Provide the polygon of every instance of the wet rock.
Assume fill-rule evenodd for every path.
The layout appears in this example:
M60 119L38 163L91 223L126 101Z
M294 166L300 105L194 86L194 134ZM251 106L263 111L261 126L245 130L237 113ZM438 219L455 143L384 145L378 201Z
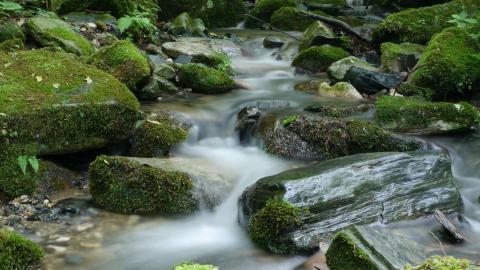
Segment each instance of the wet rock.
M153 73L158 76L164 78L168 80L172 80L174 79L176 75L176 70L170 65L166 64L162 63L164 64L158 64L154 65L154 68Z
M186 64L181 66L178 75L180 85L185 88L191 88L195 92L203 94L220 94L229 92L237 87L236 83L225 72L211 68L198 64Z
M189 55L181 55L177 57L174 62L177 64L185 64L192 63L192 61L193 57Z
M22 29L17 23L16 21L10 21L0 25L0 42L2 42L13 39L19 39L23 41L25 40L25 35Z
M322 45L317 42L315 43L312 42L316 39L318 40L321 39L331 39L335 38L335 36L332 30L325 24L319 21L316 21L310 25L305 31L300 42L300 50L303 50L308 48L314 45Z
M344 78L348 70L353 66L365 69L370 71L374 71L377 70L377 69L368 63L353 56L351 56L340 60L333 63L328 67L327 72L328 76L334 81L344 81Z
M181 91L174 83L160 76L154 75L150 79L147 85L140 90L136 92L136 96L141 100L155 100L160 97L164 97L173 96L179 94Z
M187 55L191 56L198 55L209 55L214 53L215 51L208 46L208 44L200 43L191 43L184 41L186 42L169 42L162 44L162 48L165 53L172 58L176 58L182 55Z
M321 103L319 104L315 104L307 106L304 110L310 112L314 113L317 115L324 117L329 117L340 118L347 117L360 114L365 113L375 108L374 104L365 104L341 106L339 105L330 105Z
M295 90L299 91L314 92L318 92L318 90L321 84L325 82L326 83L330 82L329 81L327 78L324 78L320 79L315 79L303 82L297 83L294 87Z
M245 143L249 141L254 136L261 114L260 110L255 106L247 106L241 110L238 114L237 120L237 124L235 129L239 134L240 142Z
M296 67L309 72L314 73L325 72L330 65L335 62L341 59L348 57L349 53L342 49L328 45L322 45L313 47L300 51L298 55L293 59L292 66Z
M384 73L376 71L371 71L366 69L353 66L354 67L350 67L345 75L344 80L352 84L360 93L364 94L373 95L382 90L388 90L393 88L397 88L405 79L401 76L396 74L392 74Z
M117 19L113 16L108 13L83 12L71 12L64 16L67 20L67 21L75 26L80 27L85 25L90 28L94 28L98 27L98 25L102 23L106 24L106 28L116 27L117 23ZM109 30L107 29L100 29L103 30Z
M285 43L280 39L275 37L266 37L263 42L263 46L266 48L278 48L282 47Z
M44 205L40 206L35 206L34 211L27 212L29 214L26 218L26 220L31 221L54 222L71 220L73 217L80 216L92 216L89 210L90 206L88 200L84 199L77 199L69 198L57 202L54 206ZM24 215L18 211L13 214L20 215Z
M361 99L363 98L361 94L350 84L345 82L339 82L331 86L328 83L324 82L320 84L318 91L319 95L325 97L343 98L354 99Z
M275 200L287 205L297 213L300 223L277 232L274 239L269 239L264 246L270 251L277 253L294 253L311 252L317 249L319 241L327 240L334 233L352 225L379 222L384 224L406 219L410 219L433 213L437 208L447 212L463 210L462 199L453 179L450 160L443 153L425 151L401 153L373 153L354 155L313 164L309 166L288 171L258 180L241 195L240 222L245 226L251 225L252 220L260 218L260 212L270 201ZM283 220L280 215L275 220ZM266 220L267 216L261 218Z
M381 58L382 66L385 71L396 72L398 73L403 72L410 72L414 68L418 61L425 48L424 46L418 44L408 43L409 42L398 44L388 42L382 44L381 49Z
M252 17L258 18L268 23L274 12L279 9L283 7L288 6L295 7L295 1L291 0L263 0L261 1L256 1L255 6L249 13ZM246 28L259 28L263 23L250 17L247 17L245 24Z
M272 15L270 19L270 24L276 28L281 30L288 31L304 31L316 20L301 15L300 10L295 7L285 6L275 11Z
M176 17L172 22L169 27L168 32L174 35L178 35L205 36L206 31L207 31L205 26L202 20L198 18L192 18L188 13L184 12Z

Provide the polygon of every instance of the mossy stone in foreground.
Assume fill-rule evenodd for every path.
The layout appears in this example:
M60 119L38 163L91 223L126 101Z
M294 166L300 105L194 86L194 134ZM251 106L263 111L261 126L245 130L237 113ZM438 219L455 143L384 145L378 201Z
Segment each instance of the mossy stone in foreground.
M410 75L408 80L412 85L433 89L433 100L457 100L468 97L476 93L480 79L480 58L474 56L480 54L480 48L477 42L473 39L471 35L477 32L479 28L464 28L452 27L444 30L432 38L419 61L417 65L418 68Z
M216 267L211 265L202 265L194 263L183 263L174 267L172 270L218 270L220 269Z
M230 78L228 74L222 71L204 66L200 64L186 64L179 67L179 83L182 87L187 88L191 88L195 92L205 94L220 94L228 92L236 88L237 86L234 80Z
M90 164L89 173L89 187L95 204L105 209L116 212L126 214L141 214L145 215L166 214L185 214L190 213L198 208L198 203L192 194L193 185L191 177L187 173L172 171L166 171L162 169L152 167L124 157L117 157L99 156L95 161Z
M26 269L40 262L40 261L44 255L43 251L40 246L33 242L14 232L3 229L0 229L0 270L15 270Z
M37 42L46 47L58 47L67 52L76 54L80 56L88 56L95 52L94 46L86 39L81 35L73 30L69 24L59 19L38 16L29 19L26 25L28 32Z
M471 127L480 122L480 113L475 107L465 102L454 104L456 103L438 102L434 103L412 98L396 97L385 96L378 99L376 105L377 108L375 116L378 124L387 129L401 132L423 134L438 134L450 132L461 132L469 131Z
M315 46L301 51L294 59L291 65L313 73L321 72L325 72L329 66L333 63L347 57L351 55L341 48L335 47L328 45L324 45L320 46Z
M147 80L151 73L151 69L148 61L144 54L132 43L126 40L123 40L102 49L90 57L88 63L93 65L100 69L108 72L114 76L128 87L135 92L138 86Z
M373 42L379 46L384 42L390 41L396 43L409 42L423 44L427 43L435 33L438 33L446 28L453 25L448 21L452 19L452 15L460 13L464 11L468 13L470 17L474 18L479 14L480 2L477 0L455 0L446 3L417 9L410 9L390 15L374 30L373 37Z

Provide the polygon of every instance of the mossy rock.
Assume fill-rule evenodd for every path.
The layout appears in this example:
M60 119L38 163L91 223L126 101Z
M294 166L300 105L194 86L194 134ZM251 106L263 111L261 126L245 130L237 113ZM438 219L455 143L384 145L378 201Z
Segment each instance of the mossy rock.
M25 45L23 40L18 38L14 38L14 39L7 40L3 42L0 43L0 51L7 52L12 52L18 50L23 50Z
M23 42L25 39L25 35L21 27L14 21L10 21L0 25L0 42L3 42L7 40L14 39L21 39Z
M250 11L250 15L260 19L264 21L269 22L274 12L281 8L286 6L295 7L297 2L294 0L260 0L256 2L255 7ZM260 27L262 23L248 16L246 22L246 27L251 28Z
M373 37L373 42L379 46L385 42L391 42L396 43L409 42L421 44L425 44L431 39L433 35L452 25L449 21L452 15L460 13L463 11L467 12L472 17L476 17L479 13L480 3L476 0L455 0L447 3L416 9L410 9L390 15L374 30Z
M168 155L169 152L172 147L186 139L188 135L188 127L175 119L175 116L167 113L163 113L159 114L155 114L151 115L145 120L137 126L132 137L132 147L131 151L132 155L139 157L159 157Z
M161 214L169 215L176 214L185 214L190 213L198 208L198 202L194 197L192 193L193 185L191 177L187 173L172 171L168 171L137 162L123 157L117 157L99 156L95 161L90 164L89 171L89 187L95 204L105 209L116 212L126 214L156 215Z
M227 54L223 53L213 52L215 53L207 54L198 54L193 56L192 59L192 63L201 63L206 65L210 67L229 74L233 73L233 72L231 64L232 63L230 58Z
M432 270L430 269L439 270L447 270L451 269L460 270L480 270L480 267L474 266L472 262L466 259L459 259L454 257L448 256L443 257L439 256L434 256L429 258L419 265L415 267L408 265L405 266L404 270Z
M271 17L270 24L275 27L282 30L289 31L304 31L316 20L302 16L297 8L291 6L287 6L279 9L274 12Z
M86 1L82 0L64 0L58 11L59 14L66 14L72 12L78 12L86 10L105 11L109 12L117 18L130 14L135 11L145 12L149 13L151 17L156 17L158 10L159 12L157 0L90 0Z
M82 56L88 56L95 52L94 46L86 39L81 35L73 30L69 24L59 19L39 16L28 19L26 26L28 32L37 42L46 47L51 47L60 48L67 52Z
M25 269L34 266L40 262L44 255L42 248L37 244L14 232L3 229L0 229L0 270Z
M425 46L417 44L407 42L399 44L388 42L381 44L381 60L382 66L385 71L394 72L407 72L413 69L416 64L420 58L422 54L425 49Z
M345 82L339 82L331 86L328 83L324 82L320 84L318 91L319 95L325 97L341 98L356 99L361 99L363 98L361 94L356 90L354 86L349 83Z
M237 88L237 86L233 79L230 78L227 73L211 68L204 66L200 64L186 64L179 67L179 83L182 87L187 88L191 88L195 92L205 94L220 94L225 93Z
M308 27L303 34L302 38L300 42L300 50L304 50L312 46L312 42L318 37L322 37L326 39L333 39L335 36L334 32L325 24L319 21L316 21L311 24Z
M389 7L393 5L396 5L402 7L411 8L415 8L429 6L440 4L451 1L449 0L392 0L374 0L370 3L384 7Z
M351 67L356 67L364 69L371 71L376 71L377 69L366 61L360 59L353 56L350 56L337 61L333 63L329 66L327 70L327 74L330 79L335 82L340 82L344 80L346 74Z
M183 263L178 265L171 269L173 270L218 270L220 269L212 265L204 265L193 263Z
M385 96L378 99L376 105L377 108L375 116L376 120L383 128L400 132L420 134L425 135L471 131L471 127L480 122L480 112L473 106L465 102L459 103L435 102L430 102L412 98L396 97Z
M171 23L168 29L169 32L174 35L180 35L201 36L205 36L206 28L202 20L198 18L192 18L186 11L175 18Z
M108 72L114 76L135 93L137 89L140 89L146 82L152 71L148 60L144 54L132 43L126 40L122 40L100 50L89 58L88 63L93 65L100 69Z
M300 51L298 55L293 59L292 65L303 70L314 73L325 72L329 66L333 63L347 57L351 55L341 48L335 47L328 45L323 45L321 46L316 46Z
M478 84L480 80L480 58L474 56L480 54L480 48L477 42L472 38L470 34L475 33L478 28L465 28L451 27L434 36L429 43L417 65L419 67L410 75L408 80L411 84L431 89L434 91L433 100L458 100L473 95L478 89Z

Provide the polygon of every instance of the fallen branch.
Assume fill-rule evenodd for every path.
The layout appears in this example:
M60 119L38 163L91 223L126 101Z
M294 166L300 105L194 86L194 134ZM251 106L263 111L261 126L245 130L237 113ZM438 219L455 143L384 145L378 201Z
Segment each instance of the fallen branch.
M462 243L466 241L465 237L458 231L454 224L450 222L446 216L439 210L435 210L434 216L435 218L439 223L448 235L456 241L454 242Z
M260 22L261 22L266 25L270 28L285 35L298 41L300 41L300 39L281 30L277 28L272 26L272 25L265 21L261 19L256 17L249 14L245 14L243 15L254 19Z
M439 243L443 253L446 258L447 254L448 253L446 253L442 243L438 237L432 232L430 230L430 232L432 235L438 242Z

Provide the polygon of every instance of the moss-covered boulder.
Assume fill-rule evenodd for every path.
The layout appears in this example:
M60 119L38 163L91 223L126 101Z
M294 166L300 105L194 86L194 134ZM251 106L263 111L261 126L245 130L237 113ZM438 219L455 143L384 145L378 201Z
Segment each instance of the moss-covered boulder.
M396 72L408 72L413 69L416 64L420 58L425 48L424 46L417 44L407 42L399 44L389 42L381 44L381 60L382 66L385 71Z
M429 6L440 4L447 2L449 2L449 0L392 0L374 0L370 3L384 7L398 6L402 7L411 8L415 8Z
M473 266L472 262L466 259L458 259L454 257L448 256L443 257L439 256L434 256L429 258L417 266L406 265L404 269L407 270L428 270L432 269L439 270L455 269L456 270L479 270L480 267Z
M328 83L324 82L320 84L318 91L319 95L325 97L343 98L354 99L361 99L363 98L361 94L355 89L355 87L350 84L346 82L339 82L331 86Z
M163 77L153 74L155 75L151 76L147 84L140 90L135 90L135 94L139 100L155 100L160 97L166 97L173 96L180 93L180 88L171 81Z
M80 0L63 0L63 1L58 11L59 14L64 14L72 12L82 11L86 10L105 11L109 12L113 15L118 18L126 15L131 14L136 11L145 12L151 14L149 15L155 17L157 12L159 11L158 6L158 0L90 0L86 1Z
M376 71L377 69L366 61L360 59L353 56L349 56L333 63L329 66L327 70L327 74L330 79L335 82L339 82L343 81L348 71L351 67L356 67L364 69L371 71Z
M443 153L426 151L416 151L403 153L373 153L354 155L311 164L305 167L291 170L260 179L245 190L240 199L239 218L241 224L252 229L249 234L262 241L257 241L261 246L274 253L293 254L316 252L319 242L329 241L333 234L352 225L377 223L386 224L407 219L412 219L431 214L438 209L447 212L462 211L464 205L452 175L450 159ZM266 231L257 233L255 225ZM374 268L350 268L355 269L376 269ZM272 204L272 200L281 202ZM344 270L349 268L334 268ZM344 254L332 253L339 256ZM273 226L268 227L267 222Z
M432 38L418 63L415 71L410 74L408 81L412 84L422 87L433 89L433 99L438 100L442 100L449 99L456 100L468 97L478 91L480 78L480 58L474 56L480 54L480 48L477 42L473 40L471 35L479 29L451 27L446 29Z
M0 270L27 269L34 266L39 263L44 255L44 253L41 247L35 243L16 233L12 231L9 231L4 229L0 229Z
M186 11L175 18L170 25L168 29L169 32L174 35L182 35L201 36L205 36L206 28L202 20L198 18L192 18Z
M386 129L402 132L420 134L424 135L471 131L471 127L480 122L480 112L473 106L465 102L456 104L455 103L439 102L434 103L412 98L396 97L385 96L378 99L376 105L377 108L375 116L377 123Z
M89 187L95 204L105 209L124 214L140 214L144 215L163 214L181 214L190 213L198 208L198 202L192 193L193 188L193 184L191 176L185 173L177 171L169 171L147 165L127 158L119 157L115 157L99 156L95 161L90 164L89 171Z
M18 178L17 183L28 185L28 178L34 177L33 173L28 174L22 173L21 168L18 164L18 156L30 157L51 154L64 154L98 148L127 139L131 135L137 119L138 102L126 87L111 75L95 68L81 63L77 58L62 52L52 52L44 50L17 51L15 56L0 53L0 86L0 158L9 162L2 162L0 170L4 180ZM18 190L31 190L24 195L34 191L29 187L17 186ZM0 194L3 190L5 186L0 186Z
M132 145L131 154L140 157L159 157L167 155L172 147L186 139L188 135L188 125L180 122L173 114L165 113L151 114L147 119L141 122L136 128L132 137Z
M89 58L88 63L93 65L100 69L107 71L130 88L134 93L141 88L151 74L151 68L147 58L134 44L126 40L122 40L100 50Z
M255 7L251 10L250 15L260 19L266 22L270 22L270 20L275 11L283 7L289 6L294 7L296 6L296 0L260 0L256 2ZM247 17L246 23L246 27L252 28L261 26L263 23L250 17Z
M409 42L421 44L427 43L433 35L452 25L449 21L452 15L460 13L463 11L467 12L471 17L476 17L479 13L480 3L476 0L455 0L446 3L417 9L410 9L390 15L374 30L373 37L373 42L379 46L385 42L392 42L396 43Z
M183 263L178 265L177 265L171 270L218 270L220 269L212 265L204 265L193 263Z
M200 64L186 64L179 67L180 70L178 75L179 79L179 83L182 87L187 88L191 88L195 92L203 94L220 94L225 93L237 88L235 81L229 77L227 73L222 71L204 66Z
M300 50L304 50L314 45L316 39L323 41L324 41L335 38L335 35L333 31L325 24L319 21L316 21L311 24L308 27L303 34L301 41L299 46Z
M292 65L303 70L314 73L325 72L329 66L333 63L347 57L351 55L341 48L334 47L329 45L323 45L321 46L316 46L300 51L298 55L293 59Z
M10 21L0 25L0 42L3 42L7 40L14 39L18 39L25 40L25 35L23 31L19 25L14 21Z
M0 42L0 51L7 52L12 52L18 50L23 50L25 45L23 40L18 38L13 38L15 39L10 39L3 42Z
M69 24L59 19L40 16L37 16L29 19L26 25L26 28L30 36L32 36L37 42L46 47L51 47L60 48L67 52L82 56L88 56L95 52L94 46L86 39L81 35L73 30Z
M301 15L298 9L292 6L287 6L279 9L274 12L271 17L270 24L279 29L287 31L305 31L315 20L309 18Z

